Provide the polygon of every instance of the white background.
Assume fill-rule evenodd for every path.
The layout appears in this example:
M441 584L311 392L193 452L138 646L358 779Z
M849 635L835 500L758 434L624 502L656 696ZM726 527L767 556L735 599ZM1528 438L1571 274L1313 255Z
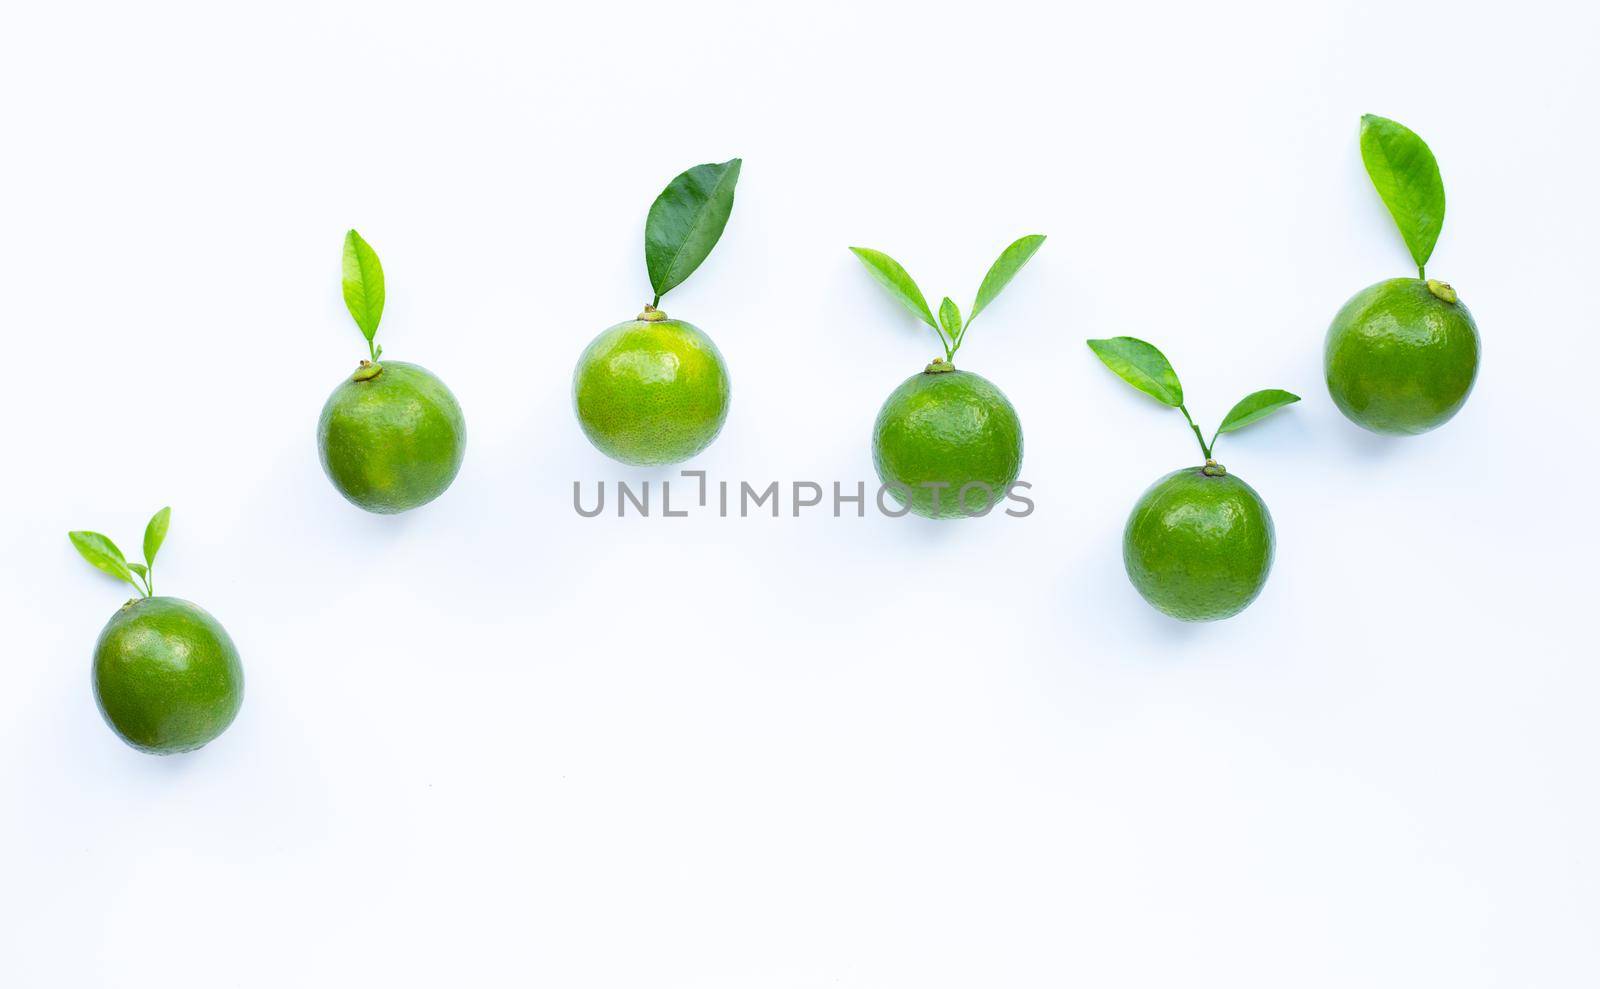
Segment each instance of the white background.
M935 4L687 2L592 5L42 4L8 9L1 31L0 325L5 341L0 793L0 981L9 986L1135 987L1590 986L1600 965L1594 569L1598 17L1589 3ZM850 517L580 519L571 484L670 477L616 466L588 447L569 410L569 374L586 341L648 299L640 236L648 203L685 166L745 158L733 220L709 262L664 305L715 337L735 380L729 426L696 465L719 481L870 480L869 431L879 402L937 349L844 249L874 245L965 308L999 248L1028 231L1051 239L971 334L958 362L1002 385L1022 415L1035 515L953 523ZM1430 273L1454 283L1480 323L1485 357L1475 394L1455 421L1421 439L1379 439L1341 419L1320 383L1322 333L1346 297L1411 265L1358 160L1357 117L1370 110L1417 128L1441 160L1450 209ZM1145 606L1119 561L1123 518L1148 482L1198 457L1183 421L1112 378L1082 341L1126 332L1164 348L1208 430L1247 391L1285 386L1307 401L1220 444L1219 458L1264 494L1279 527L1278 561L1263 596L1234 621L1186 627ZM68 528L99 528L130 549L161 504L176 509L157 585L212 610L240 645L249 685L238 722L203 752L160 760L126 749L99 721L87 680L94 636L127 594L71 552ZM445 498L402 518L369 517L341 501L319 471L312 432L322 402L365 350L338 297L340 238L353 224L378 248L389 275L384 345L447 380L470 421L466 466Z

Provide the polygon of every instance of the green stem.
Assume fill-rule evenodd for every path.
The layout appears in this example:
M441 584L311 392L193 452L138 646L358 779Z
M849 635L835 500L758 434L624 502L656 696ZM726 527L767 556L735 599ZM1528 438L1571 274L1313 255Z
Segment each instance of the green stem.
M964 340L965 335L971 323L971 317L968 317L964 322L957 336L952 340L947 352L947 359L953 363L953 356L959 349Z
M1425 265L1418 265L1418 276L1419 280L1426 280L1425 269Z
M1179 408L1185 417L1199 444L1203 454L1206 459L1211 459L1211 450L1207 445L1200 430L1193 420L1184 405L1180 404Z
M654 294L653 299L651 305L652 308L658 308L662 297L658 294Z
M369 354L372 362L377 363L377 355L375 343L375 339L368 339L369 347Z

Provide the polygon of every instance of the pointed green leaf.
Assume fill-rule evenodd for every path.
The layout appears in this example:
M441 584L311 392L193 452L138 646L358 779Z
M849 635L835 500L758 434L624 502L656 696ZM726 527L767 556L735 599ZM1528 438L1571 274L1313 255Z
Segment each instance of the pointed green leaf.
M1037 251L1046 239L1045 235L1027 235L1009 245L991 267L980 286L969 321L975 320L979 313L993 301Z
M385 284L383 272L376 251L352 228L347 233L344 245L342 265L342 289L347 308L366 339L371 343L378 328L385 302Z
M736 158L720 164L704 164L693 167L674 178L653 203L648 214L645 233L645 255L650 280L657 299L682 282L704 261L720 238L729 219L742 160Z
M98 533L87 531L69 531L69 539L83 558L93 566L105 573L133 584L132 574L120 549L107 537Z
M938 313L939 321L949 339L953 341L958 338L962 330L961 317L958 307L949 297L945 297L942 302Z
M900 264L886 254L872 249L853 247L849 248L866 267L876 280L881 284L916 317L937 329L938 325L926 300L917 284Z
M143 541L143 552L146 565L152 566L157 553L164 541L169 526L171 511L171 507L164 507L155 514L150 520L145 531Z
M148 575L148 568L142 564L129 561L127 565L130 570L142 577Z
M1105 365L1132 386L1171 407L1177 407L1183 404L1182 386L1173 368L1161 352L1149 343L1130 337L1116 337L1108 339L1086 341L1088 345Z
M1257 421L1290 404L1300 401L1300 397L1284 390L1276 389L1268 389L1255 392L1240 400L1227 415L1217 430L1218 434L1232 432Z
M1363 162L1379 194L1398 226L1411 255L1419 268L1426 265L1440 233L1445 213L1445 194L1437 162L1427 144L1415 133L1395 121L1369 114L1362 117L1360 143Z

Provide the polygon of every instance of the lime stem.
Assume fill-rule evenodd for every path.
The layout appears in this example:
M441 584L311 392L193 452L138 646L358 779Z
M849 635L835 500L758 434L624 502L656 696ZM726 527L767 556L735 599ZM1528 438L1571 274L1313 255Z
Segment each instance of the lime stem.
M970 315L964 322L959 332L953 341L953 345L951 351L951 357L953 357L954 352L958 350L964 340L965 334L970 326L971 320Z
M1185 417L1199 444L1203 454L1207 459L1211 459L1211 448L1207 445L1199 428L1195 423L1184 405L1180 403L1179 408Z

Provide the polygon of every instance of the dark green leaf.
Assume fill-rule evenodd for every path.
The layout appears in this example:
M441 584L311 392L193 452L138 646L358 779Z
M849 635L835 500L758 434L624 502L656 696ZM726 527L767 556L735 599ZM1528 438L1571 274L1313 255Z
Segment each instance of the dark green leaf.
M1172 366L1158 349L1144 341L1129 337L1116 337L1108 339L1086 341L1089 346L1104 364L1132 386L1169 406L1176 407L1183 405L1182 386Z
M143 552L146 565L152 566L157 553L163 543L166 536L170 520L171 511L170 507L164 507L155 514L150 520L145 531L143 541Z
M645 255L650 280L657 299L682 282L705 260L721 236L730 216L742 161L736 158L723 163L698 165L677 176L655 200L648 213L645 235Z
M1017 240L1005 249L986 275L980 286L969 321L975 320L979 313L990 304L1037 251L1046 239L1045 235L1028 235Z
M1412 256L1419 268L1426 265L1440 233L1445 213L1445 194L1437 162L1425 142L1413 132L1395 121L1369 114L1362 117L1360 141L1363 162L1378 192L1398 226Z
M1217 430L1218 434L1232 432L1257 421L1290 404L1300 401L1300 397L1284 390L1268 389L1255 392L1240 400L1227 415Z
M342 283L343 295L348 309L366 339L371 342L378 328L385 302L385 285L383 272L376 251L352 228L347 233L344 245L342 265Z
M949 339L953 341L957 339L962 329L961 318L958 307L949 297L945 297L942 302L938 313L939 321Z
M938 325L919 287L902 266L888 255L872 249L852 247L850 249L867 268L878 282L882 285L916 317L937 329Z
M70 540L82 557L93 566L105 573L133 584L132 574L120 549L107 537L98 533L87 531L74 531L69 533Z

